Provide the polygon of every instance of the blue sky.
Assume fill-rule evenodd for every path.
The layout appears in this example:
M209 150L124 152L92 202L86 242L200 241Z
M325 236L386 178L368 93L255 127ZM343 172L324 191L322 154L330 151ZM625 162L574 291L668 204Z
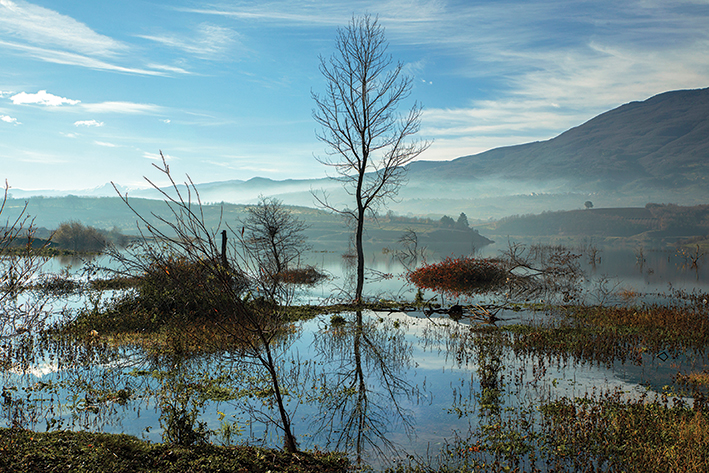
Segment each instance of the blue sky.
M709 0L399 1L324 1L310 0L209 2L177 0L98 2L94 1L0 0L0 175L13 187L24 189L86 189L112 181L127 186L143 185L142 175L157 177L151 166L161 149L178 179L188 173L196 183L263 176L275 179L323 177L327 172L313 157L324 154L323 145L316 140L311 93L325 90L318 68L319 57L332 55L337 27L346 25L353 15L376 14L386 30L390 53L415 80L411 98L425 106L420 137L434 142L420 159L448 160L493 148L548 139L611 108L669 90L709 87Z

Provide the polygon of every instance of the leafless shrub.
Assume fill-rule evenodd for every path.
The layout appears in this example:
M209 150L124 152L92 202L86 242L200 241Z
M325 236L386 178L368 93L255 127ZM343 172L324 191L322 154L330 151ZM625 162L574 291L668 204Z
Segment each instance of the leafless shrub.
M221 340L225 337L231 340L240 361L252 365L259 366L270 385L269 391L278 413L278 421L273 421L284 433L284 450L291 452L298 451L296 440L292 432L290 416L285 406L281 374L282 354L278 349L285 319L284 311L277 298L254 299L260 289L271 283L263 279L269 277L268 268L261 268L259 259L250 258L254 253L239 251L236 244L226 245L226 232L221 233L221 219L217 228L209 228L205 222L202 204L195 186L188 176L183 186L176 183L163 156L162 166L154 165L171 184L166 191L147 178L147 182L162 195L168 210L167 216L153 214L149 216L142 215L133 208L127 196L120 196L138 218L141 241L131 251L117 256L123 264L123 273L137 275L163 268L166 280L185 298L206 301L208 309L195 311L194 316L199 318L202 327L207 326L221 332ZM200 273L199 282L190 277L186 279L181 271L169 271L180 261L179 267L190 268Z
M8 218L3 229L0 229L0 338L9 338L25 333L34 333L42 329L51 314L50 305L53 296L50 292L32 289L34 281L40 273L47 258L40 255L48 241L36 248L33 236L35 228L33 221L27 213L27 203L15 218ZM9 187L6 181L0 209L0 216L6 208Z

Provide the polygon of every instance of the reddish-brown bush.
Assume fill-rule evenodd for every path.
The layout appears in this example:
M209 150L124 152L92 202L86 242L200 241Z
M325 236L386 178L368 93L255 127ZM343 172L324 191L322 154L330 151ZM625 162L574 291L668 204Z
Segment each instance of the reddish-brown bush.
M439 263L426 265L408 274L409 281L418 287L424 289L430 289L457 297L461 295L470 295L485 292L499 288L507 281L508 273L498 260L480 259L468 257L453 258L449 257Z
M276 275L278 280L284 283L300 285L313 285L322 280L326 275L319 272L316 268L309 266L304 268L288 269L282 271Z

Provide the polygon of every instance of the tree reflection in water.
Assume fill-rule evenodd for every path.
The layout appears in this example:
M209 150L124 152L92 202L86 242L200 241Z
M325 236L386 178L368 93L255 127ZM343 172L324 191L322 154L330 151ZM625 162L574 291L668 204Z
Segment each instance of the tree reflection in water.
M409 437L413 436L413 413L402 405L402 400L408 400L413 388L405 378L405 373L412 363L412 345L405 340L405 334L398 322L380 318L375 315L366 316L358 309L344 324L334 324L317 332L315 338L315 347L324 364L323 372L317 387L320 393L320 413L312 425L327 435L327 448L353 453L358 463L362 463L365 453L382 458L385 454L396 452L397 447L390 437L394 429L401 426Z

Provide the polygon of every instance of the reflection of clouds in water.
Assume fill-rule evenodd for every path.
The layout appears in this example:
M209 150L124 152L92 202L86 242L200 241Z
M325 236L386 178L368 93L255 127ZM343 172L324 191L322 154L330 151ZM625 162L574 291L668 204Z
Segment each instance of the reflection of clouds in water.
M15 368L12 368L8 371L13 374L22 376L29 375L41 378L49 374L55 373L59 371L58 363L52 362L43 362L36 365L29 366L27 369L23 370Z

